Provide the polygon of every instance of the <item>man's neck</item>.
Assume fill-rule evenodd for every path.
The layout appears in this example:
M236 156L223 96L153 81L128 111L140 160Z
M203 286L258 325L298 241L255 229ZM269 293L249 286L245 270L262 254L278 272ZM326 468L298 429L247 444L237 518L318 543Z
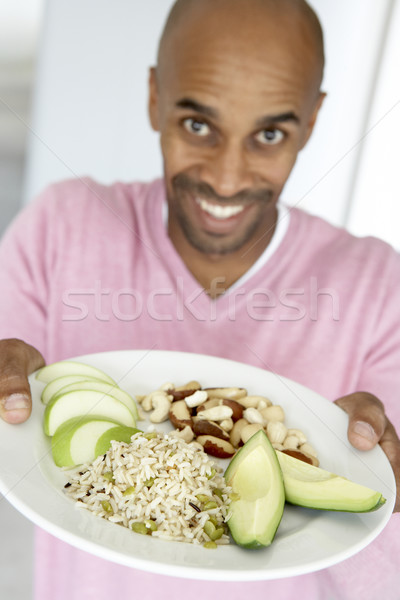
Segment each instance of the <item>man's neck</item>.
M222 295L252 267L257 260L263 253L269 244L275 231L275 227L271 227L266 235L255 244L240 248L234 252L223 254L211 255L203 253L193 248L189 242L181 235L170 235L172 241L177 251L186 265L188 269L205 290L210 297L214 299Z

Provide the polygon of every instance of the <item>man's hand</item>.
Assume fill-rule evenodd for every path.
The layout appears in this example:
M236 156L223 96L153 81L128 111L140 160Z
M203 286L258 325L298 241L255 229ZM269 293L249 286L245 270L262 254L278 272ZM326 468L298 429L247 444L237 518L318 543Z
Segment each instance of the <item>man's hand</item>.
M0 417L9 423L20 423L26 421L29 417L31 413L31 394L28 379L28 375L45 364L43 357L36 349L20 340L14 339L0 340Z
M395 503L394 512L400 512L400 441L393 425L386 417L384 407L381 401L371 394L364 392L358 392L343 397L336 400L336 404L348 413L349 417L348 434L349 440L354 447L361 450L369 450L379 443L389 460L393 469L398 490Z

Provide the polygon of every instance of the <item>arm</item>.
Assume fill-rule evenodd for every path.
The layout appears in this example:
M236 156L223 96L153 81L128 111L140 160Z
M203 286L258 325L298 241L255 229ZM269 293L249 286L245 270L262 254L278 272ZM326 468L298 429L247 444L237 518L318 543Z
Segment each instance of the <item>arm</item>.
M46 263L51 257L51 248L48 244L45 225L47 219L43 210L39 210L32 204L21 212L2 238L0 246L0 286L2 290L0 297L0 417L9 423L21 423L30 417L31 409L31 394L27 376L45 364L42 354L46 348L46 306L48 305Z
M17 339L0 340L0 415L7 423L20 423L29 418L31 411L31 395L28 380L28 375L45 364L42 356L39 351L22 341Z
M348 413L349 417L348 434L349 440L355 448L366 451L372 448L379 443L390 462L395 476L397 488L400 489L400 440L393 425L386 416L384 407L381 401L371 394L364 392L357 392L337 399L335 403ZM396 493L396 500L394 512L400 512L400 493Z
M396 429L400 432L400 405L398 394L400 382L400 257L396 252L390 251L379 264L379 275L374 275L374 285L371 289L371 295L365 298L365 308L364 319L369 331L369 345L365 350L365 356L355 389L369 391L353 393L340 398L335 402L349 414L348 437L352 445L359 450L369 450L379 443L389 460L393 469L398 489L394 511L400 511L400 442Z

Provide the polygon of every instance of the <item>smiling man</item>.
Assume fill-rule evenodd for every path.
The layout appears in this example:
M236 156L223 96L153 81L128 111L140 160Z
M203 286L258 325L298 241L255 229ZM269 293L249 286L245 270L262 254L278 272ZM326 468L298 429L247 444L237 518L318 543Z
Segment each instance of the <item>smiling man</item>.
M160 43L157 68L150 72L150 115L153 128L160 131L169 209L169 232L174 245L198 280L208 289L214 277L224 277L227 288L247 271L267 246L273 234L277 218L276 204L298 154L310 136L324 95L320 91L324 60L321 28L313 12L302 2L230 2L227 16L227 2L178 2L171 13Z
M303 0L178 0L170 15L160 42L157 66L150 71L149 112L153 128L159 131L165 171L163 181L103 186L87 178L53 185L22 213L4 237L0 251L0 412L8 423L23 423L30 415L31 401L27 375L47 362L93 352L140 348L197 352L225 357L262 367L295 380L336 401L349 415L348 439L358 449L367 451L379 443L391 462L397 481L400 476L400 444L393 424L400 426L400 349L400 258L390 247L377 239L359 239L297 209L290 210L279 201L281 192L300 151L310 137L324 96L320 89L324 64L322 34L316 15ZM138 597L142 600L185 600L190 597L211 600L279 599L330 600L398 600L400 536L399 523L395 514L380 537L354 557L320 572L276 581L236 583L183 580L140 572L100 560L37 531L36 556L36 600L103 600Z

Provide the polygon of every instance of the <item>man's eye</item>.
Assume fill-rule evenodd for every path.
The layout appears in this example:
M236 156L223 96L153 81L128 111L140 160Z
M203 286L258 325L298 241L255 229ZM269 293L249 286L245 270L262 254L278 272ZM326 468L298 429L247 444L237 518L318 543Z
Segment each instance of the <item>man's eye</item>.
M210 129L208 125L201 121L197 120L193 118L188 118L183 121L184 128L190 133L194 134L198 136L206 136L210 133Z
M281 130L277 129L265 129L257 133L255 137L259 143L266 145L273 145L277 144L283 140L285 134Z

